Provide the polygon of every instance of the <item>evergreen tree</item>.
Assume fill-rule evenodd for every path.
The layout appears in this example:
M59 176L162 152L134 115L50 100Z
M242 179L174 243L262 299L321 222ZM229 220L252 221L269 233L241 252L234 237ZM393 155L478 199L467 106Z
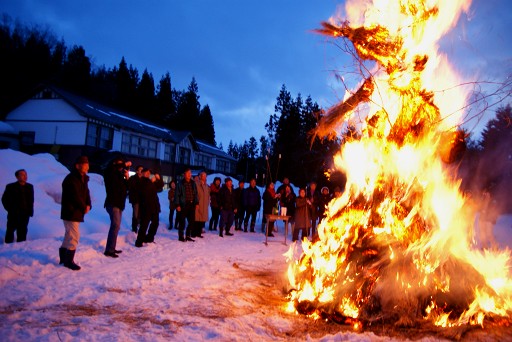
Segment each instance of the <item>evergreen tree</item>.
M227 154L228 154L234 158L238 160L239 156L239 153L237 144L234 144L232 140L230 140L230 141L227 148Z
M268 138L262 135L260 138L260 157L266 158L265 157L268 155L270 146Z
M503 146L512 146L512 107L509 105L499 108L496 112L495 117L487 122L486 126L482 132L482 138L480 144L483 151L487 153L490 153Z
M213 118L208 104L201 109L199 119L195 133L198 139L204 140L206 142L213 145L216 145L215 140L215 134Z
M100 67L95 69L91 74L91 94L92 98L99 102L109 106L116 106L116 96L117 92L116 83L116 70L107 69L104 65Z
M171 77L168 71L160 80L156 97L158 113L160 117L159 121L164 123L168 128L172 128L170 124L171 119L176 113L176 104L173 97L173 93L171 85Z
M155 123L160 123L160 117L156 111L155 100L155 89L153 77L145 68L140 81L137 88L137 104L136 102L137 113L139 116L147 118Z
M129 68L128 67L124 57L123 56L119 65L118 69L114 69L115 76L116 82L116 103L117 107L129 112L134 112L138 81L138 71L131 66L131 64Z
M258 144L256 139L252 136L251 136L247 144L248 154L248 158L252 160L256 159L255 158L258 154Z
M195 127L199 120L200 111L200 107L198 91L198 86L194 77L188 87L187 91L182 93L177 104L177 112L176 116L172 121L173 127L179 130L183 130L190 131L194 136Z
M85 53L85 49L81 46L74 45L67 55L66 61L64 63L62 81L65 86L70 89L78 92L84 94L88 92L91 80L91 62Z

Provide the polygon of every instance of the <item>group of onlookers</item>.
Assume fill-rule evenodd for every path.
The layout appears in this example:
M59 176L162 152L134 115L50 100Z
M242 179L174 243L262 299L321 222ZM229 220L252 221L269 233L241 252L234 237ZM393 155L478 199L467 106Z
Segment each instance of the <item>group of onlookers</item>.
M328 187L324 187L318 191L316 182L310 182L308 187L299 189L298 197L295 193L288 178L284 178L282 183L276 191L275 184L271 182L267 186L263 195L263 219L262 230L267 232L268 236L273 236L274 221L267 220L267 216L272 214L276 215L280 214L289 216L292 227L292 241L297 241L301 233L301 240L310 236L313 240L317 238L316 227L318 223L325 215L325 210L327 205L332 198ZM340 188L336 186L334 196L340 196L341 192ZM286 208L285 212L281 208Z
M233 225L236 231L255 232L257 216L263 199L263 210L262 231L273 237L273 220L267 223L266 215L278 213L278 207L287 209L287 213L293 226L293 241L297 240L300 231L303 239L310 234L314 239L317 220L323 216L323 211L330 198L328 190L325 186L320 194L316 190L316 183L312 182L307 190L301 188L296 198L288 179L284 179L282 184L276 191L273 183L268 184L262 197L254 179L250 180L247 188L242 180L234 190L232 178L226 177L222 185L220 177L215 177L213 184L207 185L207 172L202 172L193 180L191 168L186 168L180 181L170 181L168 194L169 206L169 229L178 229L178 239L183 242L188 241L193 242L195 238L203 238L207 223L209 231L219 231L219 237L234 235L231 231ZM135 168L135 175L129 176L130 162L118 157L108 164L103 174L106 193L104 206L111 220L104 253L106 257L117 258L122 251L115 248L127 197L133 209L131 229L137 234L135 246L142 247L144 243L153 243L159 224L159 214L161 210L158 193L162 191L164 184L159 174L140 165ZM73 270L80 270L80 266L73 261L80 237L79 225L92 207L88 183L89 160L87 156L80 156L75 162L74 167L62 182L61 216L65 230L62 244L59 250L60 264ZM15 171L16 182L7 185L2 197L2 203L8 213L5 243L12 243L16 232L18 242L26 241L28 222L34 211L34 190L32 185L27 182L28 176L25 169Z

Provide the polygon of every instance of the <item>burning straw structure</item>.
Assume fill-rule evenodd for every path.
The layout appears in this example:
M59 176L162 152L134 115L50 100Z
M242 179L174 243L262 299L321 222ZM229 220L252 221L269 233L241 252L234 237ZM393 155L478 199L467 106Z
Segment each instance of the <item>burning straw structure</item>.
M334 199L328 206L328 214L318 228L319 242L302 241L302 254L296 259L293 245L289 252L290 310L305 314L360 326L379 322L404 327L431 323L437 326L489 323L510 316L511 282L509 276L510 251L482 251L473 244L472 231L476 203L459 192L459 182L450 172L449 163L453 161L464 146L464 135L457 131L457 114L461 114L467 95L445 57L437 53L438 41L457 21L461 13L469 9L469 1L457 0L417 1L397 0L381 1L373 0L373 7L355 8L361 1L347 2L349 21L324 23L320 33L349 40L361 65L363 80L357 91L325 113L315 133L320 136L329 136L347 122L353 127L355 118L364 117L357 125L360 136L345 143L335 162L347 175L346 191L341 198ZM372 63L371 72L364 67Z

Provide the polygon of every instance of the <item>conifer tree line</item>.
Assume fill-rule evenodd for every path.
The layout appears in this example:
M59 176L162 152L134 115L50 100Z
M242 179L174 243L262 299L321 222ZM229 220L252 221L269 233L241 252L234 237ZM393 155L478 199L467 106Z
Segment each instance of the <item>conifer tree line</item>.
M201 106L198 85L193 77L186 90L177 90L172 86L171 77L168 72L160 78L156 87L152 73L145 68L141 75L137 68L129 64L122 56L119 65L109 68L102 66L94 68L83 46L67 47L64 40L58 40L50 30L39 27L29 27L13 21L5 14L0 25L0 65L2 77L0 81L0 114L2 118L17 105L39 84L51 84L101 103L149 120L158 125L169 129L190 131L195 138L215 145L215 132L212 114L208 105Z
M470 194L478 198L483 192L487 192L492 195L494 203L492 208L498 212L512 212L512 197L509 195L512 188L512 108L510 104L506 104L497 109L493 118L488 121L481 133L480 139L468 139L468 147L462 159L459 175L463 181L462 188Z

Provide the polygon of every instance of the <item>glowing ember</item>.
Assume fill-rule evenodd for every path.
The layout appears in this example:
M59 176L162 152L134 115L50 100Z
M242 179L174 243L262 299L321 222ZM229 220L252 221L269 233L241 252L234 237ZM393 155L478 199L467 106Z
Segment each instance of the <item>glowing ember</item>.
M327 216L318 227L319 242L302 241L302 255L297 259L292 246L287 256L290 261L288 275L292 288L289 308L303 314L351 324L357 329L376 320L389 322L401 326L410 326L422 320L430 320L433 324L445 327L462 324L482 324L487 316L510 316L512 283L509 277L510 255L508 251L500 252L480 251L473 246L471 233L474 214L468 200L459 191L459 182L453 178L447 164L453 162L464 148L464 135L456 130L458 109L463 108L466 96L446 58L437 52L438 40L456 23L461 12L469 9L470 1L454 0L389 0L357 1L347 2L348 21L324 23L320 33L350 40L364 70L369 62L373 64L360 86L341 103L330 109L323 117L316 131L319 136L330 136L345 123L353 125L356 118L366 118L358 126L357 138L346 141L335 161L337 167L347 174L346 192L329 204Z

